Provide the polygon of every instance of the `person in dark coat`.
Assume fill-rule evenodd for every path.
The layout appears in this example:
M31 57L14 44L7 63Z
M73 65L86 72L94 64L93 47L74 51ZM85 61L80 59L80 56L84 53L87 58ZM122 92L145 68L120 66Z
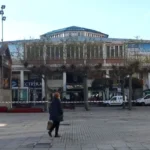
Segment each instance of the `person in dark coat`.
M51 128L48 133L51 138L52 136L52 132L55 128L55 137L60 137L60 135L58 134L60 122L63 121L63 111L60 98L60 95L57 91L54 95L54 97L50 105L49 110L50 117L49 119L53 121L53 124Z

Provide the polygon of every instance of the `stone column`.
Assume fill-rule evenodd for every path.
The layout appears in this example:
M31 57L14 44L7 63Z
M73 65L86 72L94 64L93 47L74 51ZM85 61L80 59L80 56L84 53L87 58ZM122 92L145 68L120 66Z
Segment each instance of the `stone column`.
M106 99L109 99L109 88L106 88ZM109 70L107 68L106 73L106 78L109 78Z
M120 46L118 46L118 57L120 57Z
M24 45L24 58L27 59L28 54L28 50L31 50L27 48L27 45Z
M44 66L46 63L47 54L46 53L47 47L44 43L43 50L43 60Z
M100 45L98 45L98 54L97 58L102 58L100 56L101 52Z
M65 97L66 91L66 72L63 72L63 94Z
M116 55L115 51L116 49L116 45L113 46L114 52L114 56L113 56L115 59Z
M150 90L150 73L148 73L148 86Z
M42 100L45 96L45 83L43 77L42 80ZM44 76L44 75L43 74L43 76Z
M109 70L107 68L106 73L106 77L109 76Z
M63 54L64 66L66 63L67 55L66 44L64 44L63 47Z
M107 53L106 50L106 44L104 42L102 50L103 52L103 61L105 67L106 64Z
M20 73L20 87L24 87L24 70L21 70Z
M83 55L84 61L84 65L86 65L87 55L87 47L85 43L83 46Z

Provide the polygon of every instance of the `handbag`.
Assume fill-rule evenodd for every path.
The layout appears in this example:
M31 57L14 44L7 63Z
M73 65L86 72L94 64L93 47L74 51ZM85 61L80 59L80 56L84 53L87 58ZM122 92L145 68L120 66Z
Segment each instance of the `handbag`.
M53 121L51 120L50 119L47 123L47 130L50 130L53 124Z

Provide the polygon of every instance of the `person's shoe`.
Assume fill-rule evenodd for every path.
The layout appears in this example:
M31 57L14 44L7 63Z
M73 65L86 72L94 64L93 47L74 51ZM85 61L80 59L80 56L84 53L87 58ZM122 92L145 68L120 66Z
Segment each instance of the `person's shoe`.
M57 134L57 135L54 136L56 137L61 137L61 136Z
M52 136L52 135L50 131L48 133L51 138Z

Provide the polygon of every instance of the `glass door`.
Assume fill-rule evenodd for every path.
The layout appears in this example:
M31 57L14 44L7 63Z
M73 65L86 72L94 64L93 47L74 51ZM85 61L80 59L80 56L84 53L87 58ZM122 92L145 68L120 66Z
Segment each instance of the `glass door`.
M28 89L18 89L18 94L19 92L18 97L18 101L28 101Z

